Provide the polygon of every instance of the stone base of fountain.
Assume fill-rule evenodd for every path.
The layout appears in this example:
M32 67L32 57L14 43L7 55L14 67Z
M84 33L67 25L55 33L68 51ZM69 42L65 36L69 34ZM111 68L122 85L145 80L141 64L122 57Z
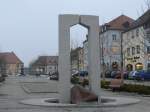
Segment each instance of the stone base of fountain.
M32 99L22 100L20 103L28 105L40 106L51 107L62 107L66 108L64 107L73 108L85 108L83 107L87 108L85 107L94 108L109 107L117 107L129 105L135 104L141 102L139 101L141 100L132 98L116 97L101 97L101 103L99 104L96 102L80 102L79 104L63 103L59 103L59 99L55 98L46 98Z

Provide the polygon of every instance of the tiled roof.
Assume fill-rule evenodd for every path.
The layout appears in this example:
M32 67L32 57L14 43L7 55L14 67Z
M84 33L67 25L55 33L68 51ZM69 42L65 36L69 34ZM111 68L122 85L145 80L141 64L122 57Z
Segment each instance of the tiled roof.
M7 64L16 64L20 63L23 64L23 62L18 58L14 52L1 52L0 55L0 59L2 60Z
M58 56L41 56L34 62L33 66L39 66L37 65L42 66L50 65L54 65L58 64Z
M123 15L122 15L118 17L109 22L104 24L105 25L100 26L100 30L102 30L102 27L105 26L107 27L107 30L111 29L120 30L124 30L129 27L132 22L133 22L135 21L131 18L127 16Z

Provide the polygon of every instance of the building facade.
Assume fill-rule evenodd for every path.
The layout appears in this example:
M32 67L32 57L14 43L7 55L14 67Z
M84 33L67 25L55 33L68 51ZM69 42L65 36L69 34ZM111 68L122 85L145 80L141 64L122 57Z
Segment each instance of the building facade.
M83 57L84 51L83 53L83 48L81 47L77 47L79 48L73 49L71 51L71 69L73 70L82 71L84 68Z
M122 34L123 38L123 55L124 65L124 69L128 71L137 70L146 70L150 69L150 20L150 10L149 10L145 13L134 22L132 23L131 27Z
M57 72L58 72L58 56L39 56L37 60L34 61L36 62L33 62L30 66L30 74L36 75L37 74L49 75L54 73Z
M4 75L12 75L23 74L23 70L24 66L23 62L18 58L14 52L1 52L0 55L0 62L1 74Z
M86 39L83 43L83 69L86 71L88 71L88 39Z
M104 66L100 68L102 68L110 71L115 70L119 70L121 65L121 41L122 33L125 29L129 27L130 25L134 20L124 15L122 15L105 24L101 26L100 27L100 44L101 54L100 52L101 58L100 57L101 61L101 65Z

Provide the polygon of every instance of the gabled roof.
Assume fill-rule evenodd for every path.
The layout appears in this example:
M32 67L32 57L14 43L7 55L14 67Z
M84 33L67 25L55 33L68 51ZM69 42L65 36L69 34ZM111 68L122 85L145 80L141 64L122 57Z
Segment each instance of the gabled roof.
M120 15L120 16L107 23L105 23L105 24L100 26L100 30L102 31L103 27L106 27L105 31L113 29L111 30L124 30L129 27L130 27L131 23L135 22L133 21L135 20L125 15Z
M14 52L1 52L0 55L0 59L2 60L7 64L19 64L17 63L23 64L23 62L18 58Z
M131 18L127 16L123 15L122 15L118 17L106 24L110 26L110 28L117 29L124 29L127 27L124 25L128 23L129 25L133 22L135 21Z
M39 57L33 64L33 66L43 66L50 65L54 65L58 64L58 56L39 56Z

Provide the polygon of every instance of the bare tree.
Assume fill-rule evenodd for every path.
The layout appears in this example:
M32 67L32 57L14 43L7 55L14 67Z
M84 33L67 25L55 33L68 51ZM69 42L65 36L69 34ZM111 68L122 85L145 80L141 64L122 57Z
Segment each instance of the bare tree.
M145 0L145 4L148 10L150 9L150 0Z

